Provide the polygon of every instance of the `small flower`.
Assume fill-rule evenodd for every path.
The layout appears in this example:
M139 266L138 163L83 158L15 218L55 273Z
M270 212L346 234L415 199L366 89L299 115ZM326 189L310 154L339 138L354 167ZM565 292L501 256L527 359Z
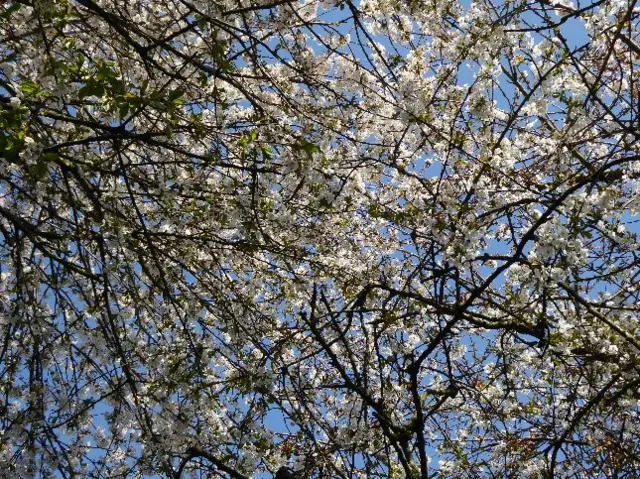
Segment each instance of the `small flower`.
M33 165L39 157L42 151L42 148L36 142L33 138L29 137L24 137L24 148L20 153L20 157L25 161L27 165Z
M12 109L16 109L21 105L21 101L20 98L13 96L15 97L11 97L9 101L9 105Z

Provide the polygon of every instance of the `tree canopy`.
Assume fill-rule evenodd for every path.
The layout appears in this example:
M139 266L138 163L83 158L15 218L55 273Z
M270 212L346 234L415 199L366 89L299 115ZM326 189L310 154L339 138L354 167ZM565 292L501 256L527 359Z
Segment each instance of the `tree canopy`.
M0 466L7 477L116 478L133 477L316 478L551 478L640 477L640 355L638 222L640 210L640 8L635 0L531 0L7 0L0 7Z

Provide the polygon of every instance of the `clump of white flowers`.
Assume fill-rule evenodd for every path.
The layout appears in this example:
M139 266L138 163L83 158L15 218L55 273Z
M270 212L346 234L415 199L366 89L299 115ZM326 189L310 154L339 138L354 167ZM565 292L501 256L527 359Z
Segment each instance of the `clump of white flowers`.
M0 155L0 394L0 461L10 477L67 477L165 475L179 478L223 473L241 479L282 474L286 465L296 477L515 477L640 476L637 401L639 271L637 253L640 164L638 157L637 6L620 1L574 4L395 0L122 2L87 0L0 4ZM585 28L579 38L568 35L566 28Z

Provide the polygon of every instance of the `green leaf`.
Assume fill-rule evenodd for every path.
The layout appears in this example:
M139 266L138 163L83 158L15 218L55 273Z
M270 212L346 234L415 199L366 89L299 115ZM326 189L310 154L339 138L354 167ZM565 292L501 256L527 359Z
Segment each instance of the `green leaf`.
M41 159L29 169L29 174L36 180L42 180L48 171L48 166L46 162Z
M304 151L309 158L312 159L314 153L318 153L321 151L318 145L313 144L305 139L302 139L299 144L293 145L295 149Z
M223 71L228 71L232 70L233 65L225 56L226 44L227 43L223 41L214 43L211 48L211 53L213 58L219 67Z
M127 103L122 103L119 107L119 114L121 118L123 118L127 116L130 111L131 107L131 105Z
M168 99L169 102L176 104L183 104L184 100L180 98L186 93L183 89L178 88L173 90L169 92Z
M97 71L97 78L101 79L102 80L111 80L115 79L116 75L115 72L109 64L105 63L100 66Z
M13 3L15 4L11 5L0 13L0 18L7 19L15 12L19 10L22 6L18 3Z
M37 93L40 89L40 87L36 82L28 81L24 81L20 86L21 91L25 94L29 95L33 95Z
M59 152L51 151L47 152L42 155L42 159L46 162L50 161L54 161L60 158Z
M95 96L99 98L103 96L105 92L105 90L103 86L99 84L95 83L89 83L82 87L79 91L79 99L83 99L90 96Z
M273 156L273 155L269 147L264 145L263 145L259 147L261 148L260 149L265 160L271 160Z

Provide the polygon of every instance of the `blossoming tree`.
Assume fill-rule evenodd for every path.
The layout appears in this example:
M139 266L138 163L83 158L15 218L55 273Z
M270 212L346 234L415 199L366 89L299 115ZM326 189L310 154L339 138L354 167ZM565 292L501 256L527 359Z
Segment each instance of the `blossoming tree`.
M640 9L634 0L581 0L573 4L546 1L362 0L9 0L0 4L0 465L7 477L273 477L319 478L636 477L640 476L640 358L638 218L640 201Z

